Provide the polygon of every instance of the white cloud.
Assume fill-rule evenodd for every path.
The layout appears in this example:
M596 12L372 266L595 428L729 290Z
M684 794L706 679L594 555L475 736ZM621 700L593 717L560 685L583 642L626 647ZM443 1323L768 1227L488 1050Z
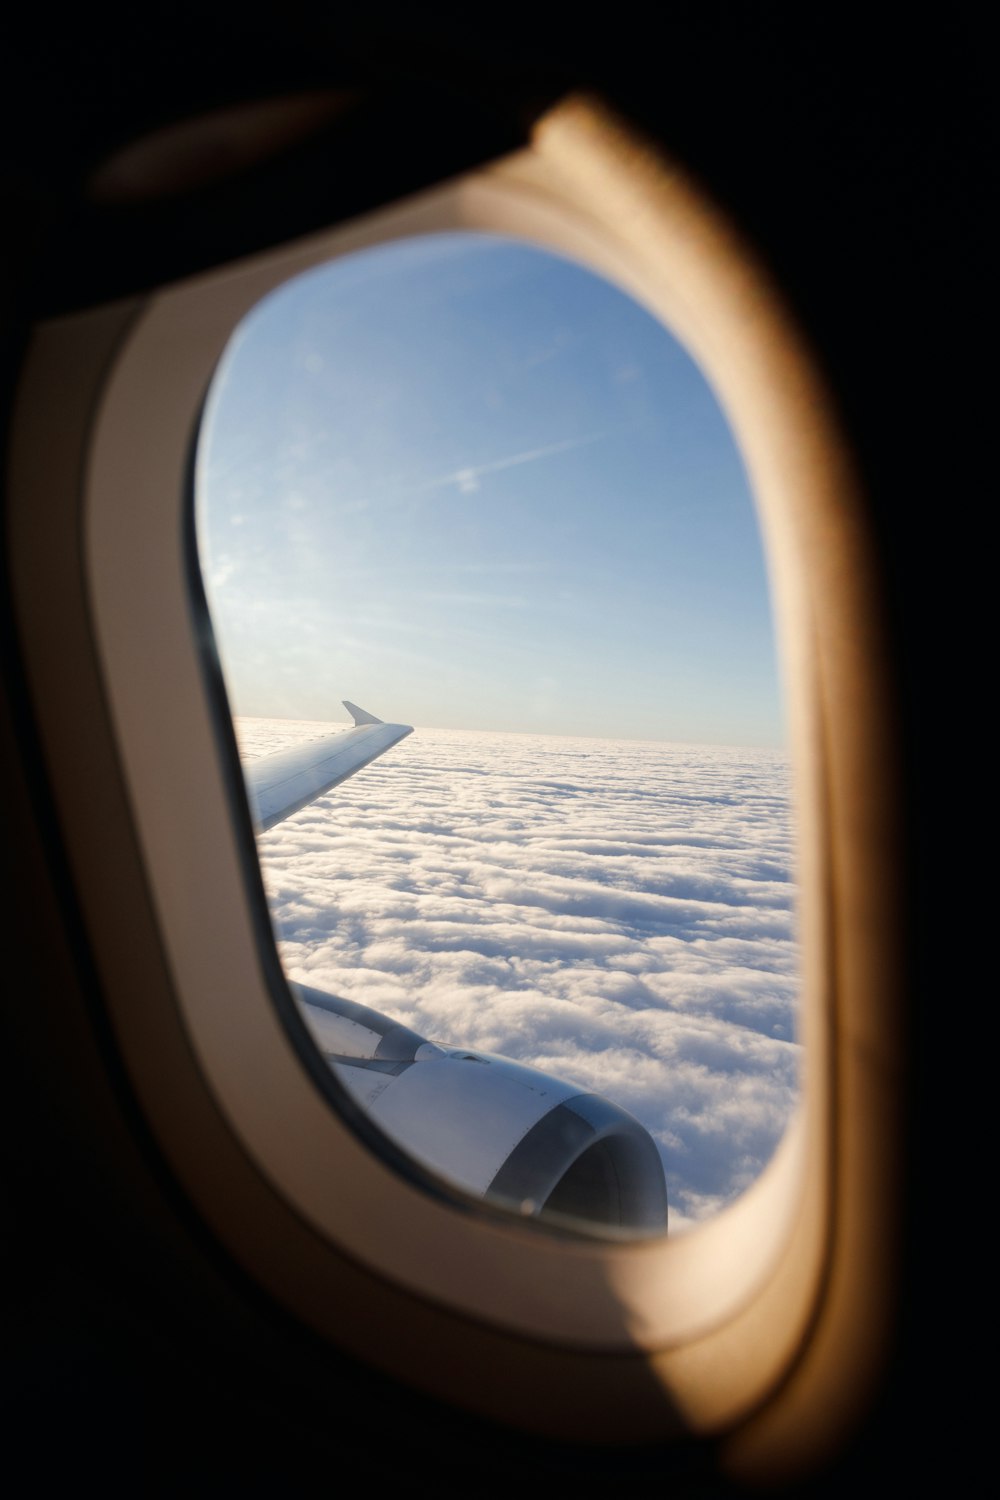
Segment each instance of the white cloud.
M497 1052L535 1065L606 1095L644 1121L664 1155L673 1227L704 1218L750 1184L772 1153L797 1098L799 1049L794 1039L798 977L791 874L792 832L784 757L762 750L421 730L331 794L263 835L259 847L282 959L290 977L388 1012L434 1040ZM317 735L335 726L243 719L236 724L247 759Z

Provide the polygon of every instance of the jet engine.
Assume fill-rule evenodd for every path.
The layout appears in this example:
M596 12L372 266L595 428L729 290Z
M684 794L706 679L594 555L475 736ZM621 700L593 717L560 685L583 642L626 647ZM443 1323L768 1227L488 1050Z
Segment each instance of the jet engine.
M667 1223L667 1194L661 1157L650 1135L633 1116L607 1100L532 1067L489 1053L440 1045L366 1006L294 983L304 1019L336 1077L380 1129L409 1154L453 1184L524 1215L565 1219L636 1234L664 1233Z

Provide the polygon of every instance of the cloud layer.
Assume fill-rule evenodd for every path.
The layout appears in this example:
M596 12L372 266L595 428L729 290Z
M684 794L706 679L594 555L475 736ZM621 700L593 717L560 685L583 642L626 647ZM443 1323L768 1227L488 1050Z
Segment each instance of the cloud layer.
M798 980L787 763L783 754L767 750L419 729L382 759L260 838L260 855L281 957L289 977L382 1010L434 1040L505 1054L602 1093L637 1116L648 1127L664 1156L673 1231L714 1212L751 1183L772 1154L798 1096L799 1047L795 1039ZM244 718L236 723L243 754L248 760L344 726Z

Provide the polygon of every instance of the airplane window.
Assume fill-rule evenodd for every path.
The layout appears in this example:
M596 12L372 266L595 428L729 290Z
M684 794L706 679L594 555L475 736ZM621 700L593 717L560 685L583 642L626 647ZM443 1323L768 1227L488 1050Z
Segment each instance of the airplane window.
M770 1158L798 1097L797 966L790 782L765 571L752 498L734 439L703 374L676 339L634 300L585 267L524 243L487 234L447 233L388 243L302 274L265 298L239 326L213 381L198 446L196 504L200 563L241 753L278 952L306 1023L339 1083L402 1148L457 1186L524 1213L644 1235L692 1227L744 1191Z

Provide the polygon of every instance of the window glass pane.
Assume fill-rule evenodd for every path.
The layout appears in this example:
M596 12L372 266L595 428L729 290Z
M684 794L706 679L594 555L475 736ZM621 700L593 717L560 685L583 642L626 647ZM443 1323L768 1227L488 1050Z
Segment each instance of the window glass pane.
M383 245L295 279L263 301L238 329L213 384L198 455L197 504L201 564L242 755L252 760L352 727L341 699L416 730L329 792L259 832L259 853L280 955L321 1051L382 1128L442 1175L529 1213L556 1212L643 1233L662 1229L648 1173L665 1174L672 1232L690 1226L744 1190L770 1157L797 1097L796 957L788 770L765 573L752 500L736 445L703 375L677 341L633 300L587 269L517 241L455 233Z

